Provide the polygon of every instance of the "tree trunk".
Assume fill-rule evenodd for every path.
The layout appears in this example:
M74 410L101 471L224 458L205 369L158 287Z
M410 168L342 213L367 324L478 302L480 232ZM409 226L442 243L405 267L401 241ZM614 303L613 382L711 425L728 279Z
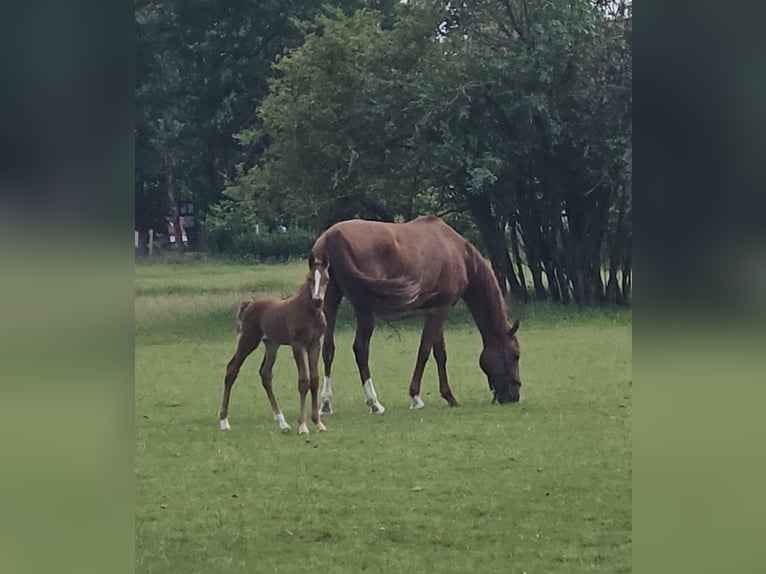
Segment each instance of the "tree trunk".
M548 286L552 300L559 302L561 301L561 295L559 289L558 283L555 274L555 268L550 261L545 265L545 273L547 278Z
M514 220L511 226L511 243L513 256L516 261L520 286L520 291L522 299L525 303L529 301L530 298L526 283L526 279L523 270L517 234L517 222Z
M559 290L561 295L561 300L563 304L567 304L571 301L569 282L566 273L563 268L559 266L556 270L556 278L558 281Z
M489 258L503 295L507 295L509 286L513 296L522 299L523 295L510 258L504 231L493 216L489 200L486 194L472 198L470 205L473 218L488 252Z

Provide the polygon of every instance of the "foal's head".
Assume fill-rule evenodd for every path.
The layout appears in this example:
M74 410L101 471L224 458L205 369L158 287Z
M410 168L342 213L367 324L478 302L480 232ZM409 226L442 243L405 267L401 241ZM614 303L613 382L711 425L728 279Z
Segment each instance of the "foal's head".
M328 266L326 259L316 259L313 256L309 262L309 272L307 276L307 282L309 290L311 294L313 306L317 309L321 309L323 305L326 289L329 281Z
M519 325L518 319L494 344L486 344L480 358L480 366L487 376L490 389L494 394L493 402L507 403L519 401L521 383L519 371L520 349L516 335Z

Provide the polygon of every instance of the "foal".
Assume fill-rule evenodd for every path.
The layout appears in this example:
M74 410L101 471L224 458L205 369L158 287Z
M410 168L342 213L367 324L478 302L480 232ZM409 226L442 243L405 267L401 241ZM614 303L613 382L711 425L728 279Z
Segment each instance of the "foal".
M299 435L308 433L305 414L305 400L307 392L311 390L312 408L311 418L319 432L327 430L321 421L317 403L318 379L318 359L320 352L320 339L326 327L326 321L322 310L325 292L329 278L326 260L312 261L309 272L303 285L293 296L285 300L272 297L265 297L241 303L237 316L237 330L239 334L237 350L227 366L225 378L222 405L219 413L221 430L229 430L228 407L232 387L243 363L263 340L265 352L259 373L273 412L273 417L284 433L291 430L275 399L272 388L272 369L280 345L291 345L298 370L298 387L300 396ZM303 355L308 355L308 373Z

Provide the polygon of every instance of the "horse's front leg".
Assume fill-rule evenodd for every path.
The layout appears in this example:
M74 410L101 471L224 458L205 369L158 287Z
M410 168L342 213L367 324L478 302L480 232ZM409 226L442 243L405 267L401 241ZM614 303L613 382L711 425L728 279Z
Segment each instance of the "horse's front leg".
M378 399L371 376L369 368L369 347L370 341L374 328L374 317L372 313L358 309L356 309L356 333L353 345L353 348L362 383L367 405L371 408L371 413L383 413L385 409Z
M338 308L343 295L341 289L334 280L331 280L326 289L323 310L326 321L326 325L322 347L322 354L324 365L324 377L321 395L322 405L321 410L323 414L327 415L333 413L331 401L332 396L331 383L331 370L335 352L334 333Z
M304 347L298 344L292 345L294 357L298 371L298 387L300 400L299 409L299 417L298 421L299 427L299 434L307 434L309 431L306 423L305 408L305 401L309 388L309 376L306 367L304 356Z
M308 346L307 350L309 371L309 388L311 392L311 418L319 432L326 431L327 429L321 420L317 401L319 377L318 372L318 363L320 351L320 343L318 339L317 341Z
M426 316L422 333L415 366L409 390L411 401L410 409L420 409L426 406L420 396L420 387L425 366L429 356L436 342L441 340L443 345L443 335L444 323L449 312L449 307L431 310ZM439 368L440 388L443 380L446 385L446 378L442 379L442 373L446 376L446 353L440 354L436 364ZM453 398L454 403L447 399L451 406L457 406Z
M446 353L446 347L444 339L444 330L443 325L433 347L433 355L437 365L439 381L440 394L448 403L452 407L459 407L459 403L452 393L448 383L446 367L447 356Z

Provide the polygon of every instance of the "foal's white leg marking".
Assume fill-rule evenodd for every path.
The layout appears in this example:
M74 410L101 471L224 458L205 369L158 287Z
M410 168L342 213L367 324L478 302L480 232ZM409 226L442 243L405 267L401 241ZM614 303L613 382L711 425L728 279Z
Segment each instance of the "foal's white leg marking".
M331 386L331 377L327 376L324 376L322 389L321 396L321 413L325 415L333 413L331 402L332 395Z
M412 398L412 402L410 408L411 410L415 410L424 408L425 404L422 400L419 395L414 395Z
M309 432L308 426L307 426L306 422L304 422L299 425L299 435L308 434Z
M290 432L291 428L287 422L283 414L281 412L273 415L274 421L276 421L283 432Z
M366 398L366 403L371 409L371 413L376 412L382 414L385 412L385 408L383 406L378 400L376 392L371 378L364 382L363 386Z
M319 269L315 269L314 280L314 291L313 295L315 298L318 296L320 285L321 277Z
M322 432L327 431L327 429L325 425L320 420L317 424L316 427L318 432Z
M228 418L226 418L220 420L220 430L230 430L231 428L229 423Z

